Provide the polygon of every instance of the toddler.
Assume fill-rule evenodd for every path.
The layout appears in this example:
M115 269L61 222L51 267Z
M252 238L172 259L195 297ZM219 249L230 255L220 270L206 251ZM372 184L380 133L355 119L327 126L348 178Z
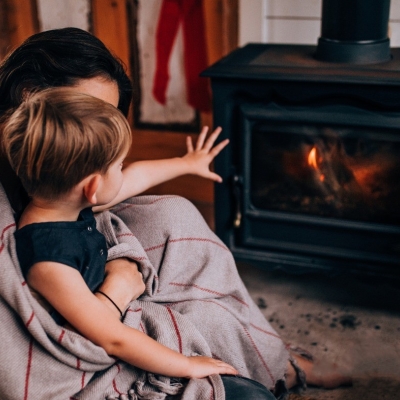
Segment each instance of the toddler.
M175 377L200 378L213 374L238 374L235 369L222 361L203 356L187 357L162 345L143 333L126 325L95 295L105 296L118 312L120 318L123 314L114 301L104 293L97 291L104 278L107 249L104 237L96 228L93 211L101 211L166 180L189 173L220 181L220 177L209 170L209 164L228 142L224 141L213 147L221 129L215 130L207 140L207 128L202 130L195 148L188 139L188 152L184 157L162 160L137 162L123 169L123 163L131 144L131 131L126 119L115 107L96 98L65 88L44 90L31 96L23 102L10 118L4 130L3 145L11 164L32 200L19 217L16 234L17 253L26 282L59 323L65 321L81 334L105 350L109 354L144 370L158 374Z

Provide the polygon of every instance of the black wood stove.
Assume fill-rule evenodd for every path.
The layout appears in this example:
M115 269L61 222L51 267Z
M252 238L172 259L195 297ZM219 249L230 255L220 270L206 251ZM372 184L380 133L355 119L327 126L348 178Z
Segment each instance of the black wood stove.
M214 124L223 128L223 138L230 138L231 144L216 158L215 169L225 180L215 188L215 208L216 232L229 247L237 260L254 261L259 265L299 272L314 270L326 270L334 273L346 271L400 277L400 48L390 48L387 34L390 0L323 0L322 33L317 46L260 44L250 44L235 51L206 70L202 75L212 78Z

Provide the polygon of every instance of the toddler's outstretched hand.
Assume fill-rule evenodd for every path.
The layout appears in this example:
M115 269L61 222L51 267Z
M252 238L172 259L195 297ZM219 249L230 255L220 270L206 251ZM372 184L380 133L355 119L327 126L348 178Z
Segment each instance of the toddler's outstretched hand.
M218 127L207 139L207 135L209 128L204 126L194 147L191 137L187 137L187 154L183 158L188 164L189 173L195 174L217 182L222 182L222 178L218 175L209 169L210 164L213 160L229 142L229 139L225 139L213 148L214 144L223 128Z
M238 371L230 365L220 360L219 360L204 356L194 356L189 358L191 368L189 372L187 378L203 378L215 374L222 374L237 375Z

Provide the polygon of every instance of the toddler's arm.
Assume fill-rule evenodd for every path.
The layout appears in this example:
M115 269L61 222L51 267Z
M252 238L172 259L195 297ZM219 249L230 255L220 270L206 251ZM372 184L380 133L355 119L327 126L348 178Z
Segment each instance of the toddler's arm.
M95 296L90 291L83 279L77 270L62 264L50 262L36 263L30 270L27 279L28 284L41 294L75 329L92 342L104 348L106 352L144 370L173 377L201 378L213 374L237 374L236 370L224 362L207 357L187 357L162 345L138 330L128 327L120 322L117 316Z
M136 299L145 291L145 286L142 275L138 268L137 264L133 261L126 258L120 258L107 262L105 270L105 278L103 283L99 289L111 297L121 310L124 310L131 301ZM107 298L102 295L98 294L97 297L108 307L115 313L115 311L118 316L119 314L115 307Z
M199 136L194 148L191 137L187 137L187 153L182 157L158 160L138 161L129 165L123 170L124 178L123 186L115 199L108 205L92 207L95 212L101 211L108 208L163 182L167 181L186 174L191 174L196 175L219 182L222 181L221 177L209 170L212 161L229 142L228 138L215 146L213 146L222 129L218 127L207 139L208 127L204 127Z

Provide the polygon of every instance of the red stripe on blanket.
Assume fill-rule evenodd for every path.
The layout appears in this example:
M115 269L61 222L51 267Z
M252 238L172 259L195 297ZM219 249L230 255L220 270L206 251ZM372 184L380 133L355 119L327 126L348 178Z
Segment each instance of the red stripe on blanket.
M156 249L165 247L165 243L158 245L145 249L146 252L151 251Z
M25 380L24 399L25 400L29 399L28 398L28 395L29 381L31 369L33 352L33 338L31 335L28 351L28 359L26 373Z
M186 284L174 282L170 282L169 285L185 287L193 287L200 290L223 297L225 297L227 296L232 298L239 302L247 307L249 307L248 304L236 296L232 295L229 294L229 295L215 291L205 288L199 286L195 284Z
M232 314L232 312L226 307L218 303L214 300L196 299L194 300L197 301L212 303L215 304L220 307L222 308L229 313ZM183 300L181 301L174 302L172 303L167 303L163 305L165 306L177 304L188 302L194 301L192 300Z
M132 233L126 233L122 234L116 235L117 238L128 236L129 237L134 237L136 236Z
M179 351L182 355L182 340L179 329L178 325L172 311L169 307L166 307L167 310L170 315L172 321L177 335L178 343L179 347Z
M212 400L214 400L214 390L211 379L208 377L206 378L209 380L211 387L211 391L209 399Z
M129 204L122 207L120 209L112 210L112 212L116 214L128 208L136 206L140 206L151 205L159 201L160 201L173 198L178 198L181 196L165 196L158 198L153 201L149 203L141 204Z
M83 372L81 379L81 388L82 390L85 386L85 378L86 372Z
M275 380L268 366L261 353L257 347L252 337L248 331L244 326L243 328L246 334L249 338L261 361L265 368L273 383L275 382Z
M113 385L113 389L119 394L117 395L122 395L123 393L119 391L117 387L115 378L114 378L112 383ZM118 363L116 363L115 366L116 366L118 370L117 374L119 373L121 369Z
M29 319L26 323L25 326L28 328L33 319L35 314L34 313L33 311Z
M187 237L189 238L185 238L173 239L169 240L168 243L173 243L183 241L193 241L208 242L216 245L224 249L229 251L227 247L224 245L218 242L214 241L210 239L204 238L199 238Z
M281 337L278 335L272 332L267 331L261 328L254 325L255 324L250 324L250 326L251 326L255 329L260 331L268 335L272 336L281 340L282 341Z
M203 238L185 237L187 238L182 238L172 239L168 240L168 242L153 246L146 249L144 250L147 252L162 248L166 246L166 244L188 241L205 242L213 244L225 250L229 251L227 247L220 243L207 238Z
M0 247L0 254L3 250L5 245L4 246L3 240L5 232L9 229L17 225L14 223L13 223L9 225L4 228L1 234L0 239L2 242L2 243Z
M112 381L114 391L115 391L119 394L117 395L121 395L123 393L119 391L116 385L116 383L115 379L113 379L113 383Z
M26 283L28 282L24 281L22 282L22 286L24 286L28 284Z
M126 312L138 312L142 311L142 308L138 308L133 310L132 308L128 308Z
M65 333L65 331L66 330L62 329L61 333L58 339L58 343L61 343Z
M141 321L140 323L140 327L143 333L145 333L145 330L143 325Z
M81 367L81 365L80 360L77 356L77 362L76 367L79 371Z
M214 391L212 386L210 396L210 400L214 400Z

